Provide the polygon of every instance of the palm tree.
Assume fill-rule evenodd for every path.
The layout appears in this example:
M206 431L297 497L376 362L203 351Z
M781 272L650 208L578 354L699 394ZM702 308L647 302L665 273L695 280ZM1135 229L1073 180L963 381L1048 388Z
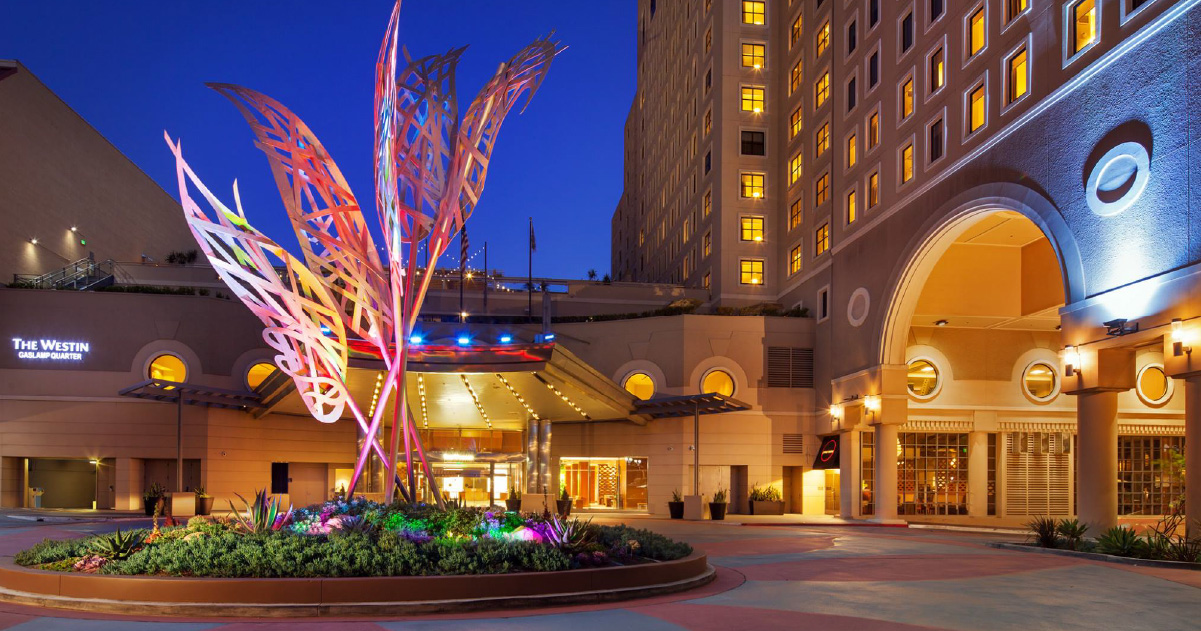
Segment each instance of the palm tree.
M587 272L587 278L591 281L596 281L598 274L595 269L589 269Z

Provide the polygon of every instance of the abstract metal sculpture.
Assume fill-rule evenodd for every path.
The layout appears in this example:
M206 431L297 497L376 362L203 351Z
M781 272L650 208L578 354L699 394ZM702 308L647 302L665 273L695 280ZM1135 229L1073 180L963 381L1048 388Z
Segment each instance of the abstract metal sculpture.
M208 84L237 106L256 134L256 145L266 154L302 251L303 263L246 222L235 181L233 192L236 211L228 208L207 189L183 159L181 144L164 135L175 156L181 202L190 229L219 276L265 325L264 340L277 351L276 365L293 379L308 410L320 422L334 422L350 412L364 435L348 493L354 492L372 452L384 462L385 495L416 499L415 453L434 497L442 502L417 429L407 407L405 384L407 345L432 276L417 268L417 253L424 242L431 270L478 204L500 124L522 96L532 98L560 48L548 38L540 38L503 63L459 119L454 79L455 66L465 47L412 61L405 51L403 68L397 64L400 0L396 1L377 62L375 161L376 204L388 259L381 261L359 205L339 169L311 130L282 104L253 90L226 84ZM386 372L378 405L367 415L352 396L346 382L350 341L357 348L366 347L383 360ZM387 449L378 441L387 401L396 395L395 414ZM217 213L214 223L190 194L189 182ZM407 481L396 471L403 438Z

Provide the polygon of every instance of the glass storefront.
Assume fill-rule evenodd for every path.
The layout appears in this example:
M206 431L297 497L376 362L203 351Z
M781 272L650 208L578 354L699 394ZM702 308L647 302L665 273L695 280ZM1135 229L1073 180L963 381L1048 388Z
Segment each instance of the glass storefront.
M968 473L968 433L898 433L898 514L903 515L967 515Z
M1123 515L1160 515L1172 513L1173 503L1182 500L1184 490L1183 469L1183 458L1184 438L1160 436L1118 436L1118 514Z
M642 457L608 458L562 457L559 468L560 488L565 489L574 500L573 506L578 509L597 510L626 510L647 511L647 459Z

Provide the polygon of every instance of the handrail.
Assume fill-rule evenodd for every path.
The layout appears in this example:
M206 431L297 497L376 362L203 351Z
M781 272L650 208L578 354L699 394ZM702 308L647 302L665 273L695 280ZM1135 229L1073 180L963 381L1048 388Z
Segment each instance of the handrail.
M87 289L97 285L113 277L115 270L115 263L111 258L98 263L91 259L81 259L71 263L64 267L38 276L14 274L14 282L30 288L45 289Z

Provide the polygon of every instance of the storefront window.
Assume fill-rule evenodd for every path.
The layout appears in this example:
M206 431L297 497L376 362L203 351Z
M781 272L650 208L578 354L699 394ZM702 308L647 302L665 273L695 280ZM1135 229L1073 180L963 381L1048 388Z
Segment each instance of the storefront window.
M248 371L246 377L247 387L252 390L257 388L274 372L275 368L274 364L265 362L261 362L252 366Z
M874 432L868 432L860 433L861 447L861 514L865 516L874 515Z
M150 364L147 375L149 379L182 383L186 382L187 374L187 370L185 365L182 360L173 355L164 354L155 358Z
M1030 365L1024 373L1023 384L1029 396L1039 401L1046 401L1053 397L1056 392L1057 383L1056 370L1046 363L1037 362Z
M967 515L968 475L968 434L932 433L900 433L898 437L898 513L902 515Z
M1170 513L1176 502L1183 501L1184 484L1183 475L1184 437L1118 436L1118 515L1161 515Z
M651 398L655 392L655 385L653 380L648 374L641 372L636 372L629 375L622 384L624 388L632 394L640 399L646 400Z
M1138 374L1137 387L1138 396L1146 403L1150 405L1158 405L1164 403L1169 397L1169 379L1160 365L1148 365Z
M710 371L704 377L701 385L702 393L715 393L727 396L733 396L735 389L734 381L731 375L727 372L720 369Z
M923 359L913 360L908 366L907 381L909 392L917 398L927 398L933 396L938 387L939 375L937 368L931 361Z
M599 509L647 511L647 459L642 457L608 458L564 457L560 459L560 488L565 490L574 500L574 507L582 509Z

